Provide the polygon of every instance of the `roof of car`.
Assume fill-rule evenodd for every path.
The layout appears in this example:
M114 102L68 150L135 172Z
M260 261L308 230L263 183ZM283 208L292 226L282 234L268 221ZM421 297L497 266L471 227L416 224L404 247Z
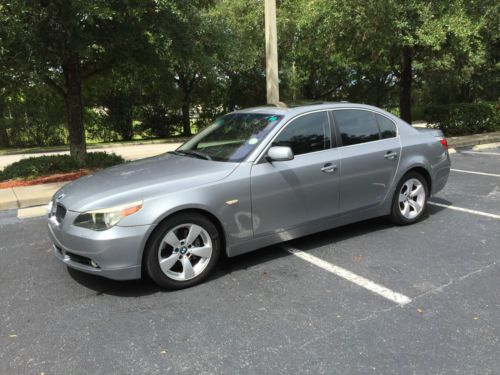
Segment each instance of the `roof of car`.
M266 105L242 109L235 112L248 113L283 114L281 115L289 114L293 114L293 115L321 109L331 109L340 107L345 108L360 108L375 109L375 107L367 105L347 102L335 102L313 101L300 101L296 102L280 102L274 105Z

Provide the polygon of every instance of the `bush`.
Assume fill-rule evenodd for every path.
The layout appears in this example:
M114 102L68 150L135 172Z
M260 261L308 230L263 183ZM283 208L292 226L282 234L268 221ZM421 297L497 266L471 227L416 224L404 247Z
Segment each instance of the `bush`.
M82 168L95 169L104 168L119 164L124 162L123 158L115 154L110 154L103 152L95 152L87 154L85 162L83 166L79 166L77 162L68 155L54 155L25 158L8 166L2 171L0 171L0 181L15 179L31 179L42 176L58 173L67 173L77 171Z
M477 103L462 103L447 105L438 105L428 106L425 110L425 120L430 124L432 124L439 128L448 136L473 134L496 131L500 131L500 102L479 102Z
M93 169L105 168L120 164L124 162L124 159L120 156L113 153L99 152L91 152L86 155L85 166L86 168Z

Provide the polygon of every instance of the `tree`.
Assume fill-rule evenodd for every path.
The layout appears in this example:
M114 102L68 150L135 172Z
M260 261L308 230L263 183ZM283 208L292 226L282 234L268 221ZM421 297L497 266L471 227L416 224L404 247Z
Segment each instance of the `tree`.
M91 77L128 58L143 46L145 39L140 26L146 13L145 5L150 3L138 1L70 0L55 0L31 1L11 0L0 7L0 17L9 20L10 27L14 27L19 31L15 36L17 48L11 51L11 60L20 71L33 72L48 86L61 96L65 103L71 156L82 164L86 151L86 141L83 116L82 85Z
M442 2L425 2L417 0L302 0L283 2L281 9L285 14L283 25L288 36L282 49L291 67L298 72L287 75L298 80L304 94L313 98L331 97L341 99L354 97L379 105L387 101L393 87L398 87L400 116L410 123L413 86L416 79L421 79L423 71L429 70L431 63L444 65L452 53L472 50L478 31L468 15L461 0Z

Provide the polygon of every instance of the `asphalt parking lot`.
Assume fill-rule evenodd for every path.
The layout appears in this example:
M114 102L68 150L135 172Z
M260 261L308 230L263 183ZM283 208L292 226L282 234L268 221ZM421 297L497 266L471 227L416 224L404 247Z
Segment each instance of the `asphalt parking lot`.
M381 218L339 228L224 261L213 278L202 285L178 292L162 292L149 281L116 282L67 269L52 256L44 218L18 220L14 211L0 212L0 374L203 374L207 373L236 374L500 374L500 152L498 148L476 152L463 150L452 156L453 170L446 188L433 198L426 218L414 226L396 227Z

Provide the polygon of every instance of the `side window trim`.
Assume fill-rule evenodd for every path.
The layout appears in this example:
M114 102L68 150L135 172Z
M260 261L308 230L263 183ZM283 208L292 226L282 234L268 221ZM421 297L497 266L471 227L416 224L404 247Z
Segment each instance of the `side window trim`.
M329 112L332 110L328 109L323 109L321 110L317 110L299 114L294 117L289 119L280 129L269 141L261 153L256 159L255 164L259 164L268 161L264 158L269 148L270 148L277 137L291 124L297 119L304 116L316 113L324 112L326 114L328 126L330 130L330 138L331 136L333 126L333 122L330 118ZM322 150L316 151L311 152L303 154L295 155L296 158L303 155L307 155L312 153L321 152L334 148L338 147L338 143L336 142L335 147L333 146L334 142L334 139L330 139L330 147Z

